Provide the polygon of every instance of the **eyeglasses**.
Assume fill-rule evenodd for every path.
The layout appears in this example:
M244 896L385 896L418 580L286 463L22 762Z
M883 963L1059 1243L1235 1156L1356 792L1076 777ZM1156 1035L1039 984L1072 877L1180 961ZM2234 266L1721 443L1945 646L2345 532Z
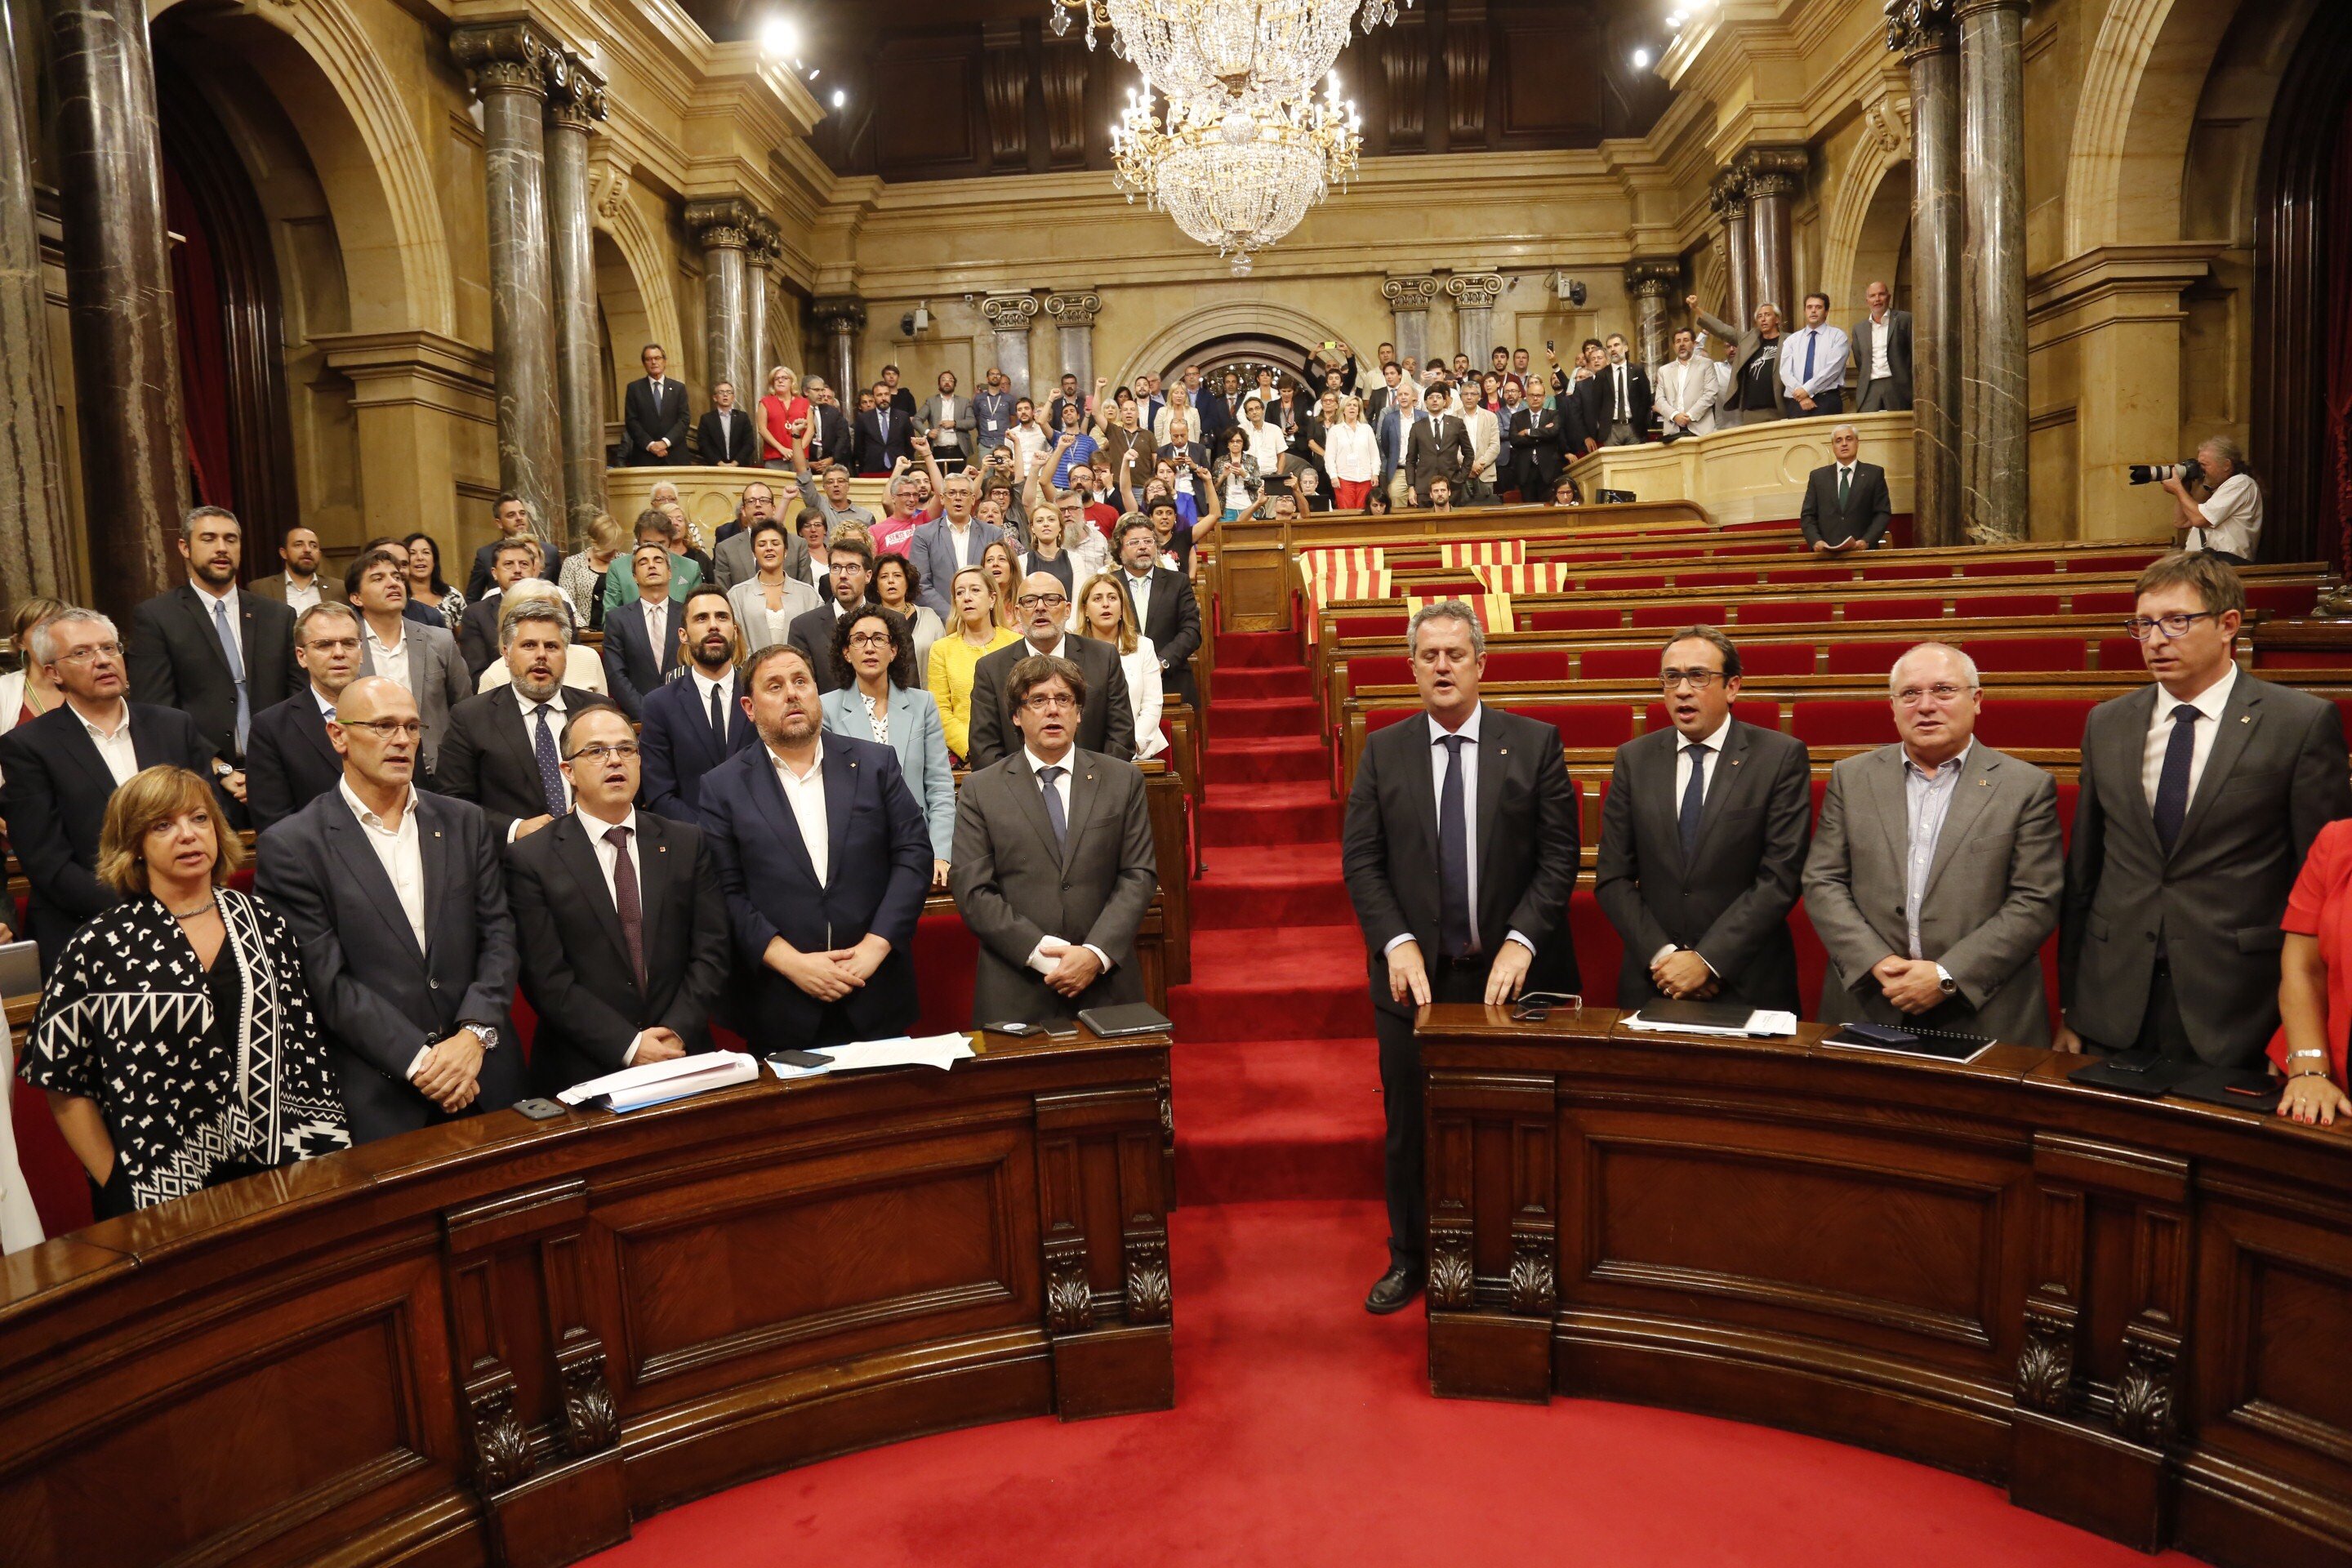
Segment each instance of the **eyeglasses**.
M2159 631L2167 641L2184 636L2195 621L2204 618L2218 618L2219 612L2175 612L2154 617L2133 616L2123 623L2124 627L2135 641L2145 641L2151 631Z
M1043 713L1075 709L1078 706L1076 700L1066 694L1036 694L1024 699L1023 706L1029 710Z
M400 738L413 742L421 739L425 728L419 721L379 720L375 721L337 721L343 729L373 731L381 741Z
M1024 595L1016 600L1016 605L1024 609L1050 609L1065 607L1070 603L1066 595L1056 594Z
M639 755L640 747L636 742L594 742L583 745L574 751L566 761L576 761L584 759L592 763L601 763L609 759L632 760Z
M340 651L355 652L361 646L358 638L347 638L327 639L314 638L303 645L309 650L326 653Z
M852 633L847 639L848 645L854 647L881 647L890 646L894 640L891 635L886 631Z
M1678 669L1669 668L1660 671L1659 683L1662 691L1671 692L1679 686L1687 683L1695 690L1704 690L1715 683L1727 679L1722 671L1708 669Z
M1927 688L1906 688L1894 693L1894 700L1897 705L1906 708L1916 708L1930 698L1938 703L1948 703L1957 700L1971 689L1949 682L1941 682Z
M58 655L55 662L66 664L82 664L101 657L119 658L122 652L121 645L115 641L83 646Z

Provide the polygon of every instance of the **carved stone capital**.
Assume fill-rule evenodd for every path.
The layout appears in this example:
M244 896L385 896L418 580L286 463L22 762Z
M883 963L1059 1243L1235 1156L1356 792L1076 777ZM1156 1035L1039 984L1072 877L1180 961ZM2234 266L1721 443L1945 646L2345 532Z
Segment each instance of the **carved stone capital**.
M1048 294L1044 302L1044 311L1061 325L1071 327L1091 327L1102 303L1098 294L1090 290L1080 292L1055 292Z
M1445 292L1454 300L1460 308L1473 310L1492 308L1502 291L1504 280L1499 273L1455 273L1445 280Z
M1670 300L1681 291L1682 268L1678 258L1636 259L1626 266L1624 273L1625 287L1630 294L1641 299Z
M1381 295L1393 311L1428 310L1437 296L1438 283L1433 275L1386 278L1381 286Z
M761 216L742 197L730 197L694 200L686 205L683 223L690 235L704 250L747 248L751 226Z
M1992 11L2010 10L2021 14L2031 10L2031 0L1957 0L1952 7L1956 19L1965 22L1970 16Z
M1749 200L1794 196L1801 187L1810 163L1805 150L1798 147L1761 147L1749 149L1742 154L1738 165Z
M1438 1310L1465 1310L1472 1305L1475 1287L1475 1273L1470 1256L1470 1237L1465 1232L1432 1236L1427 1292L1430 1306Z
M547 36L525 19L454 29L450 36L451 57L457 65L467 71L475 90L510 90L543 95L547 89L547 62L551 57L560 57L560 51Z
M811 315L821 328L837 337L852 336L864 330L867 320L864 301L853 296L827 296L814 299L811 303Z
M1129 1323L1155 1323L1168 1321L1171 1312L1172 1292L1164 1237L1139 1237L1128 1239L1124 1248L1125 1278L1125 1315Z
M1956 47L1955 0L1885 0L1885 8L1888 26L1887 47L1903 54L1906 60Z
M773 265L780 256L782 239L780 226L763 216L755 216L748 229L747 260L751 267L765 269Z
M1023 331L1040 310L1039 301L1033 294L989 295L982 300L980 309L984 320L992 330L998 331Z
M1719 220L1728 223L1738 223L1747 218L1748 193L1743 174L1738 167L1727 167L1718 172L1710 185L1709 203Z
M606 118L605 85L603 79L576 56L560 49L551 49L543 71L547 94L544 112L547 124L586 132Z

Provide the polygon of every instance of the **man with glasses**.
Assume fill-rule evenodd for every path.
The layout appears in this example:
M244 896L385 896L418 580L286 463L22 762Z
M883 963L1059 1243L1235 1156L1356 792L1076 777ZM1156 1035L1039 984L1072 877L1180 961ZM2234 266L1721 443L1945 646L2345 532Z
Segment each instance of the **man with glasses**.
M1087 677L1069 658L1026 655L1011 669L1004 692L1023 743L1018 751L970 774L959 794L950 884L960 912L980 943L973 994L973 1025L1062 1022L1083 1009L1146 1000L1134 940L1158 883L1157 858L1142 775L1131 763L1077 745L1078 726L1087 705Z
M625 716L608 705L577 710L562 730L561 768L572 809L513 847L507 858L509 889L520 959L521 986L540 1021L532 1045L530 1078L544 1096L621 1068L710 1049L708 1024L730 973L730 933L714 859L698 826L637 811L640 747Z
M1595 896L1625 945L1618 984L1619 1005L1631 1009L1657 999L1717 1000L1793 1013L1801 1005L1795 952L1786 918L1797 901L1809 837L1811 759L1802 741L1732 716L1742 679L1739 655L1731 639L1714 626L1694 626L1674 633L1662 651L1659 683L1668 722L1617 748L1596 859Z
M1832 771L1803 882L1805 907L1829 956L1818 1016L1827 1026L1858 1020L1972 1033L2025 1045L2046 1046L2051 1037L2039 949L2057 923L2063 874L2055 781L2048 772L1972 741L1982 701L1977 668L1968 655L1948 645L1926 642L1907 651L1889 673L1895 743L1836 763Z
M1801 509L1801 528L1806 546L1818 556L1832 557L1881 546L1892 518L1891 500L1883 466L1858 461L1859 436L1855 426L1843 423L1832 431L1832 462L1811 470Z
M247 805L256 831L265 830L335 787L343 765L327 733L341 693L359 674L361 634L357 611L341 601L327 601L306 609L295 622L295 659L308 679L305 689L255 716L248 752Z
M436 785L441 792L482 806L497 841L510 845L542 829L572 809L559 736L571 719L593 708L613 706L610 698L562 683L569 641L569 623L560 602L527 597L510 605L499 623L499 653L511 679L454 708Z
M24 933L37 942L45 969L83 922L120 902L119 895L97 876L100 833L111 793L137 773L152 766L173 763L209 779L218 776L215 750L191 717L176 709L131 701L124 652L113 622L96 611L74 607L33 628L26 653L63 691L62 703L0 736L0 814L28 884L29 915Z
M820 693L832 689L831 658L835 625L843 616L866 607L876 556L866 531L853 528L837 528L829 542L827 592L824 604L796 617L787 631L787 642L800 650L815 674Z
M1081 749L1131 762L1135 735L1130 697L1117 648L1108 643L1068 634L1066 627L1070 601L1059 577L1040 571L1024 577L1016 601L1024 640L985 655L975 663L968 766L974 771L1003 759L1010 751L1015 728L1006 695L1014 666L1034 654L1065 659L1077 667L1089 701L1077 721L1076 742Z
M384 677L356 679L341 693L329 734L345 766L339 785L264 833L258 839L255 891L281 910L301 946L304 973L357 1142L511 1105L526 1079L520 1047L504 1037L519 963L496 837L478 806L415 787L424 731L415 701L404 688Z
M2231 566L2203 552L2169 554L2147 567L2136 584L2136 610L2128 624L2155 682L2145 689L2099 704L2086 721L2060 927L2061 1051L2137 1049L2231 1068L2256 1066L2279 1022L2281 921L2294 878L2322 826L2352 813L2344 730L2335 704L2239 669L2234 651L2246 610L2243 586Z
M754 481L744 488L735 520L720 529L713 548L713 582L722 592L758 576L758 563L751 536L758 524L769 517L780 515L776 497L765 481ZM783 571L788 579L805 580L810 576L807 546L787 527ZM841 469L841 485L845 498L848 474Z

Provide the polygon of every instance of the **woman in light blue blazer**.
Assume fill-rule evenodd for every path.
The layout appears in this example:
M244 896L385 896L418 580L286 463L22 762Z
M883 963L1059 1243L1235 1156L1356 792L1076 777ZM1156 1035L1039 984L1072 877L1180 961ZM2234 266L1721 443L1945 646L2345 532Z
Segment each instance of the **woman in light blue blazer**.
M831 652L835 688L822 698L826 730L893 746L906 780L927 823L934 851L934 887L946 888L956 814L956 796L949 755L936 700L914 681L913 636L906 619L891 609L870 604L863 611L836 618Z

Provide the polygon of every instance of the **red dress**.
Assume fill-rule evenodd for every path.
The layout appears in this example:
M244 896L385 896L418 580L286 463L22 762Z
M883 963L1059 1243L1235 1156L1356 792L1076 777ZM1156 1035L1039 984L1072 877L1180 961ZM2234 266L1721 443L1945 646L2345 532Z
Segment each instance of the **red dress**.
M2316 938L2327 972L2326 1037L2331 1075L2336 1085L2347 1084L2347 1038L2352 1038L2352 817L2327 824L2314 842L2292 891L2281 925L2283 931ZM2288 1048L2283 1026L2273 1036L2267 1053L2283 1072L2286 1068Z
M763 461L788 458L791 455L789 447L779 447L768 432L772 426L790 433L793 420L806 421L811 407L806 398L796 395L787 401L772 393L761 397L760 405L761 410L761 430Z

